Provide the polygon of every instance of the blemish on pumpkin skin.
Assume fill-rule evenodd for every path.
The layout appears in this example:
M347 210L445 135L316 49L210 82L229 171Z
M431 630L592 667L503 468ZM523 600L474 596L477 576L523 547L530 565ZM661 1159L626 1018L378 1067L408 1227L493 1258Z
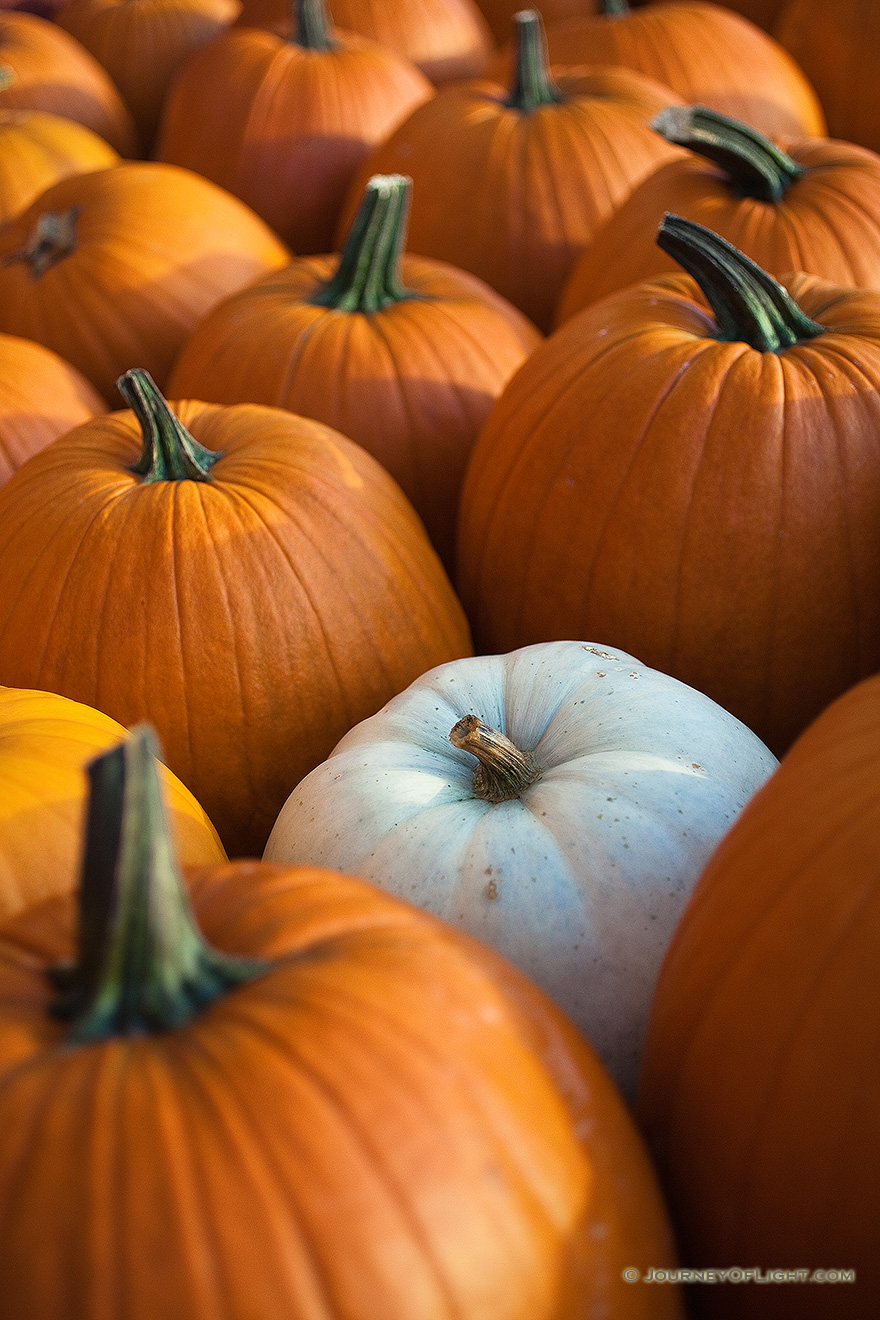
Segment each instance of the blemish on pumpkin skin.
M496 881L492 878L484 888L484 893L487 899L494 900L498 898L498 887Z

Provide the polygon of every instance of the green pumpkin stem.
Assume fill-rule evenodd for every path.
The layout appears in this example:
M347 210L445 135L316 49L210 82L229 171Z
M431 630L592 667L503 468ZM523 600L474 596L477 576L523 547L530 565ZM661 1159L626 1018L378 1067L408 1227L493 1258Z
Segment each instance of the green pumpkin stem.
M512 86L506 105L523 113L528 113L541 106L561 102L563 97L550 72L545 30L541 16L537 11L525 10L513 15L516 43Z
M731 244L709 229L668 212L661 223L657 237L657 244L689 273L700 287L714 315L720 341L744 342L760 352L777 352L823 333L824 327L807 316L783 287L770 275Z
M116 385L136 417L142 431L143 447L141 457L129 470L143 477L145 483L172 480L211 480L210 469L223 453L206 449L197 442L173 413L149 373L145 369L134 368L118 379Z
M291 13L292 17L291 30L295 35L295 44L307 50L316 51L327 51L336 49L337 43L332 35L332 26L323 0L292 0Z
M69 1022L68 1043L84 1043L123 1035L176 1029L232 988L265 974L270 963L225 955L208 945L197 928L178 869L158 775L156 738L152 730L144 726L87 767L90 783L85 850L81 882L77 961L52 970L52 978L61 992L52 1011Z
M501 732L492 728L474 715L467 715L457 722L450 733L449 738L453 745L477 757L478 763L474 771L474 795L493 804L518 798L523 791L540 777L541 772L531 753L522 752Z
M347 237L334 276L308 300L313 305L328 307L338 311L370 313L379 311L390 304L417 296L405 288L400 279L400 262L406 239L411 180L401 175L374 175L369 181Z
M805 173L805 169L766 137L746 124L705 107L698 106L670 106L657 113L650 126L669 142L683 147L709 160L723 170L735 195L777 204L791 185Z
M631 7L627 0L601 0L599 12L603 15L610 17L626 15L631 12Z
M37 279L58 262L76 249L76 222L81 212L80 205L75 205L63 212L44 212L40 214L23 247L7 255L2 264L9 265L19 261L27 265L33 278Z

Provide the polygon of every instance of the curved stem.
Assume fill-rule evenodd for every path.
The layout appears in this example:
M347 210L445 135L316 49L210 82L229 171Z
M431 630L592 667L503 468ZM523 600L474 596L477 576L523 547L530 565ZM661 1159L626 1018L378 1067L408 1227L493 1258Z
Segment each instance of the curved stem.
M72 1023L67 1038L70 1043L84 1043L119 1035L175 1029L234 987L263 975L271 965L265 960L238 958L219 952L208 945L197 928L177 866L157 769L158 746L151 728L134 729L126 740L87 766L90 784L85 853L81 883L77 960L53 970L52 976L61 993L52 1011Z
M774 203L780 201L789 187L805 173L805 169L767 138L746 124L702 106L669 106L659 112L651 122L651 127L671 143L680 145L718 165L727 175L732 189L736 195Z
M549 66L546 36L542 19L538 11L524 10L513 15L516 42L514 67L511 91L505 104L526 114L542 105L558 103L564 98L552 77Z
M474 772L474 795L493 804L517 798L526 788L540 777L541 772L531 753L522 752L501 732L490 727L474 715L467 715L457 722L450 733L449 738L453 745L472 754L479 762Z
M714 315L720 341L742 341L761 352L776 352L823 333L824 327L807 316L782 286L770 275L736 248L711 230L668 212L661 223L657 237L657 244L693 277L704 294Z
M311 304L345 312L376 312L392 303L415 297L400 281L400 262L406 239L411 179L401 175L374 175L367 183L362 200L348 235L334 276L308 300Z
M143 443L141 458L128 470L144 477L144 483L169 480L211 480L210 469L223 453L209 450L196 441L173 413L149 373L145 369L134 368L118 379L116 385L135 415L141 428Z
M2 264L7 265L20 261L28 265L34 278L38 278L58 262L76 249L76 222L81 212L81 206L76 205L63 212L44 212L40 214L23 247L7 255Z
M332 35L332 29L323 0L292 0L292 18L291 31L296 34L295 43L305 49L315 51L327 51L336 49L337 44Z

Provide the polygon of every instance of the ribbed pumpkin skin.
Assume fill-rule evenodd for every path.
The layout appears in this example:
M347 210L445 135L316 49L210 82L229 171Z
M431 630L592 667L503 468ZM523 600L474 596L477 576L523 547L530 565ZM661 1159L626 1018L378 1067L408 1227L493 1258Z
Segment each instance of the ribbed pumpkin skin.
M250 205L298 254L332 252L334 232L351 177L376 143L382 141L409 112L432 95L431 85L414 65L378 44L348 33L336 32L337 46L330 50L308 49L274 31L235 27L195 53L186 62L168 93L156 145L155 157L199 172Z
M612 295L570 320L533 353L502 394L475 446L462 492L457 583L481 652L505 651L539 641L596 635L707 694L747 724L778 756L825 705L856 681L880 668L880 540L880 294L838 288L814 277L796 276L780 281L828 332L777 354L717 340L714 320L689 277L668 275Z
M856 1284L806 1286L750 1287L701 1289L701 1316L757 1320L870 1320L880 1312L880 1138L877 1123L878 1083L876 1043L880 1029L880 990L876 973L880 940L880 680L872 676L828 706L795 744L773 777L747 806L705 869L666 958L654 1002L637 1112L654 1146L676 1219L686 1262L692 1266L739 1260L765 1269L782 1265L855 1269Z
M194 329L178 355L167 386L171 395L224 403L251 402L282 407L332 426L366 448L392 473L416 508L445 564L451 569L461 480L473 443L493 404L512 374L542 337L526 318L479 280L446 264L404 254L401 265L402 282L415 296L368 314L339 312L307 302L335 272L339 258L332 255L301 259L224 301Z
M457 84L441 90L432 100L419 107L368 157L353 179L342 214L338 235L345 233L370 175L401 173L413 178L408 245L411 252L452 263L480 277L517 306L542 330L548 330L561 287L575 260L605 218L647 174L680 152L647 126L652 115L679 99L667 88L624 70L594 70L562 74L555 79L565 99L524 112L508 105L505 87L488 81Z
M290 260L289 250L261 219L236 198L195 173L167 164L128 160L107 169L69 177L48 188L24 212L0 227L0 331L37 340L71 362L91 381L112 408L120 405L114 382L127 370L143 366L162 388L176 352L193 326L223 297ZM65 213L76 205L81 208L75 223L75 248L35 279L27 262L9 259L25 247L43 213Z
M880 151L880 85L877 74L877 61L880 56L880 11L873 0L836 0L832 6L813 0L787 0L774 29L774 35L800 64L820 95L831 134Z
M827 139L785 141L785 152L808 171L789 186L779 203L738 196L727 178L715 166L691 153L667 164L645 179L603 226L573 268L557 307L556 324L562 323L591 302L633 283L679 267L656 243L657 230L666 210L713 229L770 273L778 276L798 269L841 285L880 289L880 156L852 143Z
M746 19L723 6L696 0L667 0L619 16L591 15L547 23L548 48L552 64L614 64L632 69L669 86L688 103L702 104L748 123L771 136L778 134L821 136L826 132L825 118L818 96L802 70L774 39Z
M460 606L417 518L395 483L367 453L330 429L278 409L186 403L174 410L199 443L225 454L211 469L212 480L144 483L127 469L140 455L140 432L127 409L79 427L33 458L0 493L0 682L49 689L103 710L128 728L145 720L157 728L166 761L205 806L230 855L260 855L278 811L296 782L326 755L342 734L432 665L470 653L469 634Z
M594 1297L617 1296L621 1320L680 1316L674 1288L661 1299L621 1283L617 1260L670 1260L669 1239L654 1180L636 1134L592 1058L534 990L487 961L447 929L352 877L251 863L191 874L194 914L208 940L227 951L280 959L266 975L233 991L178 1030L65 1048L62 1025L47 1013L51 990L43 969L71 955L72 904L46 904L4 929L0 965L0 1107L4 1134L0 1164L0 1269L7 1280L0 1303L2 1320L192 1317L196 1320L287 1320L312 1314L348 1320L580 1320ZM78 1194L50 1196L59 1179Z
M132 113L138 131L141 156L150 153L164 100L173 77L191 52L210 41L236 18L241 7L237 0L64 0L53 16L59 26L80 41L109 73Z
M334 0L329 7L331 19L339 29L375 42L411 62L435 85L481 75L495 49L487 25L473 0ZM244 0L237 26L271 26L287 20L290 6L288 0Z
M32 340L0 333L0 485L4 484L23 462L67 431L107 409L101 397L82 374L55 353Z
M137 135L131 114L107 72L78 41L47 18L34 14L8 10L0 13L0 64L8 67L15 76L0 84L0 109L38 109L76 120L101 136L122 156L133 157L137 150Z
M120 156L105 140L91 130L71 119L45 111L24 109L20 110L0 110L0 221L5 221L23 210L44 190L68 174L96 170L118 163Z
M97 710L49 692L0 687L0 921L48 896L75 891L79 877L87 786L85 766L92 759L119 743L126 731L120 724ZM209 819L186 787L163 765L160 770L173 832L182 863L196 865L225 861L225 852Z

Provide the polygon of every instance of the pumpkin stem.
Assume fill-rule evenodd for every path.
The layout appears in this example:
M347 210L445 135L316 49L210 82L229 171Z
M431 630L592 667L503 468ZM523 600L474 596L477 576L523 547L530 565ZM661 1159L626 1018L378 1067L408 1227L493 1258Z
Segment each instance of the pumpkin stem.
M269 969L268 961L227 956L208 945L196 926L176 861L156 764L158 745L152 729L141 725L125 741L87 765L90 787L80 898L77 961L52 969L52 978L61 993L52 1010L72 1023L67 1038L70 1043L84 1043L114 1036L178 1028L234 986L253 980Z
M453 745L472 754L479 762L474 772L474 792L476 797L492 803L498 803L519 797L523 790L539 778L541 771L531 753L522 752L501 732L490 727L474 715L467 715L457 722L450 733L449 738Z
M417 296L405 288L400 279L400 262L406 239L411 180L404 175L374 175L366 184L364 194L348 235L334 276L308 300L313 305L328 307L338 311L369 313L379 311L390 304Z
M778 204L791 185L805 173L804 168L762 134L742 122L705 107L698 106L670 106L660 111L651 122L651 127L671 143L680 145L718 165L727 176L734 195Z
M610 17L626 15L631 11L631 7L627 0L601 0L599 12L604 15Z
M82 208L77 205L64 212L44 212L39 215L35 225L22 248L7 255L3 264L8 265L20 260L29 266L33 278L37 279L76 248L76 223Z
M512 86L506 105L523 113L529 113L540 106L562 102L563 97L550 72L545 29L540 13L533 10L525 10L514 14L513 21L515 26L516 44Z
M291 31L296 34L295 43L304 49L315 51L328 51L336 49L337 44L332 35L332 29L325 5L323 0L293 0Z
M705 296L714 315L720 341L743 341L760 352L777 352L823 333L824 327L807 316L783 287L770 275L731 244L709 229L668 212L662 220L657 237L657 244L693 277Z
M128 470L143 477L145 484L158 481L187 479L204 481L211 480L210 469L223 452L207 450L196 441L173 413L149 373L143 369L136 368L126 372L115 384L135 415L142 431L143 445L141 457Z

